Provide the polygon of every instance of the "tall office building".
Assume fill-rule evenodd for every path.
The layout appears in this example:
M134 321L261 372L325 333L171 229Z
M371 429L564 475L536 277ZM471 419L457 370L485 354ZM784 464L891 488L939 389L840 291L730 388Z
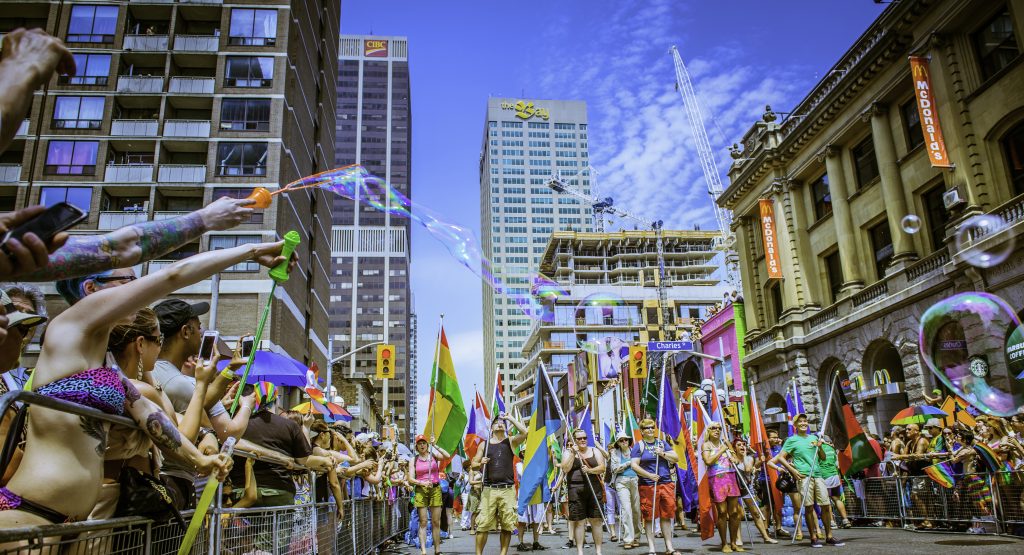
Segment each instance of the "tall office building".
M244 197L257 185L273 190L300 177L328 169L334 161L333 142L334 112L319 107L335 105L339 0L264 0L257 4L237 0L157 2L0 1L0 34L19 27L40 28L63 40L76 58L76 76L55 76L34 97L31 109L15 141L0 157L0 210L67 201L89 212L89 218L73 232L97 233L136 223L176 217L205 206L221 196ZM232 230L208 233L197 241L134 269L141 276L200 251L271 240L294 228L302 235L298 265L288 281L276 289L262 347L280 351L302 362L327 363L329 271L318 262L329 258L329 194L304 191L276 197L273 205ZM268 300L270 281L260 265L246 261L221 273L216 322L203 321L229 338L254 332L261 308ZM179 292L181 298L210 300L214 281L206 280ZM55 313L65 308L49 287L50 310Z
M396 378L389 381L387 402L383 412L393 415L401 440L410 439L410 371L411 307L409 282L410 246L409 220L372 207L368 203L336 197L333 204L331 302L330 310L334 357L375 342L396 344ZM336 166L359 163L370 172L384 179L401 194L411 198L410 176L411 144L410 84L406 37L341 36L337 89ZM376 362L374 348L370 348L342 361L340 374L373 378ZM374 381L378 402L383 407L383 383Z
M517 306L516 297L529 294L531 279L536 273L550 235L556 230L593 231L592 208L571 196L554 192L547 185L555 174L589 195L590 184L586 103L581 101L489 98L480 161L481 232L484 255L490 257L495 275L505 286L501 293L486 284L483 289L484 351L485 391L493 391L496 375L501 373L505 399L510 399L517 383L517 376L523 363L522 350L534 324Z

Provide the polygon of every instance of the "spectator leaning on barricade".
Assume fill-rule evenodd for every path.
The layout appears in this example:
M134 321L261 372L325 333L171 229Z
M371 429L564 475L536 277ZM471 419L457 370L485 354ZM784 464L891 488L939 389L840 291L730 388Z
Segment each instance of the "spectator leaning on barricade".
M928 437L921 433L920 426L912 423L907 425L905 429L906 451L902 454L894 455L893 459L904 463L908 479L907 484L911 501L915 514L923 518L917 528L924 529L930 529L934 527L931 521L931 504L935 498L934 482L925 475L924 468L931 465L930 456L930 442Z
M336 469L342 464L349 464L354 460L348 453L352 452L352 448L347 439L339 432L330 428L324 421L315 421L311 427L311 431L315 434L312 440L313 447L340 453L342 463L333 466L324 473L318 473L314 488L314 498L317 503L327 503L332 495L336 504L337 517L339 521L343 519L345 495Z
M114 324L134 318L138 310L171 292L195 283L240 262L254 260L271 267L283 261L280 256L283 242L246 245L203 253L175 263L167 268L115 289L99 291L80 300L53 320L50 324L33 378L33 388L39 394L86 405L108 413L129 416L146 431L156 445L193 463L200 471L225 473L232 462L221 455L204 456L191 443L183 440L173 421L154 402L142 398L138 390L121 372L110 367L107 362L107 344ZM14 527L83 519L95 507L102 479L102 458L109 428L109 424L55 410L34 406L29 423L22 463L6 487L0 490L4 510L0 512L0 527Z

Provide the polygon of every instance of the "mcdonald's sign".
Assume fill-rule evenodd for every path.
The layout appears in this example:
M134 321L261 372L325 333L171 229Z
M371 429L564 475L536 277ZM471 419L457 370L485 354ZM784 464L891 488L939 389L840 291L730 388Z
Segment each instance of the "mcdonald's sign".
M760 199L759 205L765 260L769 279L782 279L781 263L779 253L775 218L773 204L770 199Z
M938 115L930 77L929 61L928 57L910 56L909 58L917 107L925 145L932 167L951 167L944 141Z

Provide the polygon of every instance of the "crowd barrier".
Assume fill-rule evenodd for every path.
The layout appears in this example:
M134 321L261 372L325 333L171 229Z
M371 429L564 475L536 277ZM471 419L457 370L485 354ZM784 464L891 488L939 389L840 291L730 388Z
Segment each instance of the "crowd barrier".
M850 481L852 488L846 488L845 505L849 517L857 523L870 525L917 526L928 524L937 529L1003 534L1024 535L1024 471L957 475L953 487L945 488L927 476L870 478Z
M387 541L405 532L409 525L409 511L404 497L391 502L368 499L345 500L342 504L342 517L339 522L335 503L307 503L287 506L235 509L221 507L218 495L205 520L190 553L216 555L367 555ZM176 555L186 530L174 521L159 524L145 518L116 518L112 519L0 530L0 555L80 555L91 554ZM14 402L28 403L83 416L94 417L123 426L136 427L131 419L106 414L90 408L24 391L14 391L0 397L0 415ZM298 470L293 461L262 452L254 453L237 448L235 455L263 460ZM184 511L182 515L187 526L193 511ZM310 472L310 492L316 476Z

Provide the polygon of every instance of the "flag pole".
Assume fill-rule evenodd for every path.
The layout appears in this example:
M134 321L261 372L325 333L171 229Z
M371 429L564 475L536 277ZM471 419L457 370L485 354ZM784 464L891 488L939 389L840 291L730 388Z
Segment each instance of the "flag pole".
M443 331L443 327L444 313L440 313L439 328L435 348L435 354L433 364L431 382L430 387L431 391L430 400L434 400L435 391L439 360L441 338ZM431 444L434 444L436 432L435 403L432 402L428 408L430 416Z
M603 506L589 477L585 476L585 481L592 494L599 509L603 523L609 531L613 528L608 524ZM567 419L564 412L561 407L560 403L556 401L554 404L559 414L560 419L567 424L567 429L574 431L573 422ZM543 362L539 361L538 364L540 365L542 374L548 387L549 394L555 391L545 366ZM568 448L572 450L581 463L581 467L587 467L585 462L573 443ZM535 384L535 391L537 389Z
M666 372L666 367L668 358L667 354L662 354L662 371L660 379L659 393L657 405L656 420L656 428L659 445L662 442L661 437L662 436L661 425L664 397L664 392ZM660 457L655 453L655 476L653 488L651 517L653 531L653 524L656 520L655 515L657 507L656 501L659 477ZM651 373L647 373L649 378Z
M763 452L757 454L763 457L762 469L765 478L767 494L766 499L770 515L774 520L774 511L772 489L773 485L768 474L767 458L763 456ZM751 402L748 408L752 413L754 407L760 408L756 398L756 381L751 385L749 394ZM763 423L763 417L759 414L757 420L759 424L756 428L759 435L764 428ZM768 440L766 436L761 438L761 445L763 450L764 443ZM781 521L774 524L781 529ZM749 422L754 423L754 419L752 417ZM769 521L765 518L766 527Z
M730 452L736 454L734 450L733 443L734 436L731 431L726 425L724 418L724 410L720 403L719 418L719 423L722 425L723 435L727 437ZM741 472L736 472L737 477L740 484L754 500L754 496ZM715 391L712 393L717 396L717 377L712 373L712 380L715 385ZM754 505L759 517L763 520L765 520L755 500ZM728 403L728 391L726 388L724 373L723 375L723 391L726 391Z
M838 381L839 375L837 372L832 381L829 389L829 393L823 418L821 428L818 433L819 444L816 450L808 476L805 479L808 486L810 485L812 476L817 467L818 463L817 451L820 449L821 436L824 435L828 421L829 413L831 409L834 396L834 388ZM800 529L805 511L805 507L801 506L799 512L799 517L794 523L796 530ZM806 485L802 490L801 494L802 498L806 499L807 493ZM794 533L791 542L791 546L796 540L796 533ZM794 398L794 405L797 403Z

